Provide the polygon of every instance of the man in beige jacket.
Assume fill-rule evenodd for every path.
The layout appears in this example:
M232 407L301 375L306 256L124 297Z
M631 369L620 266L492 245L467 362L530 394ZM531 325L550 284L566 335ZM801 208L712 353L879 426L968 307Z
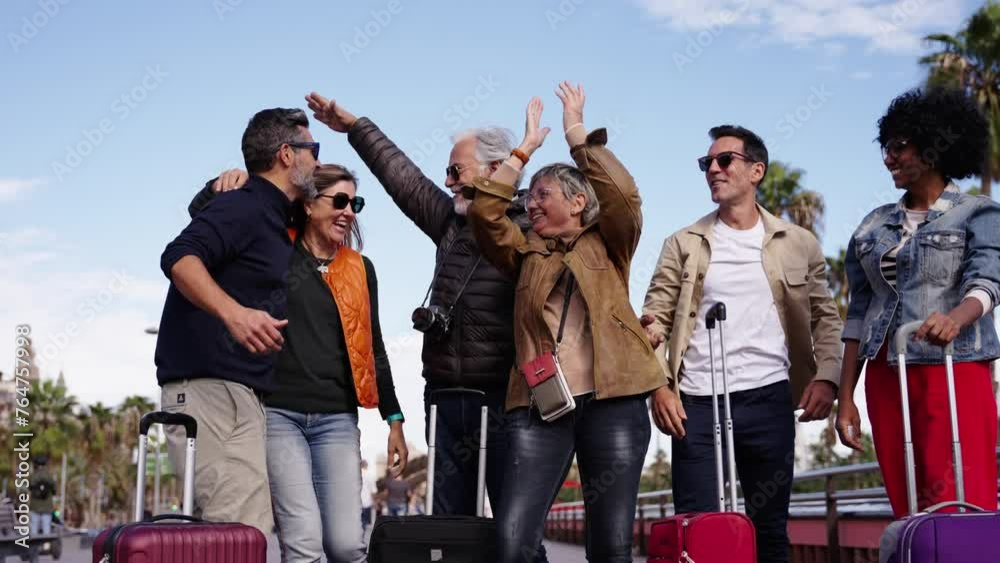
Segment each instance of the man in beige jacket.
M757 531L758 561L779 562L789 561L787 522L794 458L794 408L804 409L799 421L820 420L830 415L839 380L841 319L827 286L825 258L816 239L810 232L777 218L756 204L756 190L768 170L768 152L761 138L745 128L725 125L710 130L713 141L707 156L698 160L718 209L667 238L645 299L643 322L652 346L666 345L666 361L669 386L658 389L652 413L659 428L672 436L673 491L677 513L718 510L714 459L710 351L704 316L712 305L722 301L727 307L726 346L737 468L747 509ZM721 374L721 360L716 337L716 372ZM723 392L720 376L717 391Z

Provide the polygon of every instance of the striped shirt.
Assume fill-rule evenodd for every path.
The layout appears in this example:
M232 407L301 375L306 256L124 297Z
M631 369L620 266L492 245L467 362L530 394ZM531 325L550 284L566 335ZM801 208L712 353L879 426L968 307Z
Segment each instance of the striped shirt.
M913 235L920 226L926 223L929 211L914 211L907 209L905 219L902 226L903 231L900 243L883 256L880 262L880 268L885 279L892 289L896 290L897 267L897 255L900 250Z

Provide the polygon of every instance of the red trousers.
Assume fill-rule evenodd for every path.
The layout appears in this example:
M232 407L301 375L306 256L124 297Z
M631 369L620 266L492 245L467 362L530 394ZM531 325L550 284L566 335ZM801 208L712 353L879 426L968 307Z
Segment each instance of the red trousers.
M918 511L940 502L956 500L950 419L945 365L907 365L907 374L912 436L915 456ZM954 364L959 431L962 452L966 501L990 511L997 511L998 479L996 452L998 433L997 405L993 393L989 362L964 362ZM884 347L878 357L867 364L865 392L875 450L894 515L898 519L908 514L901 396L898 371L887 363Z

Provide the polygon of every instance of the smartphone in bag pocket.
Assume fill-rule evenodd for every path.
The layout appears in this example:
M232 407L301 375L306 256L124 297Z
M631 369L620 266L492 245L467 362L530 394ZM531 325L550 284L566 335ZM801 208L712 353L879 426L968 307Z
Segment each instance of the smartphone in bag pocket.
M537 407L542 420L548 422L559 418L575 409L575 400L572 394L555 352L548 352L536 358L521 365L520 369L529 388L533 404Z

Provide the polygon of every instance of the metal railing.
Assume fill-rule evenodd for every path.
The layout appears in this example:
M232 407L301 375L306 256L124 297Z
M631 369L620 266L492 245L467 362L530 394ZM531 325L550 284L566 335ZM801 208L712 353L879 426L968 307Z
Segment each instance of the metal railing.
M830 563L840 563L839 521L844 508L854 508L853 514L867 517L891 519L892 513L884 487L837 490L836 480L843 477L869 474L879 471L878 463L866 463L809 470L796 473L791 480L793 484L819 480L824 480L824 491L791 494L789 515L793 518L815 517L825 515L827 536L827 544ZM672 489L666 489L637 494L637 540L640 552L645 553L646 539L646 521L665 518L673 514ZM551 528L559 532L559 540L583 544L585 530L576 523L583 521L584 501L575 501L552 505L547 522ZM746 512L745 501L740 490L740 510ZM1000 458L1000 447L996 451Z

